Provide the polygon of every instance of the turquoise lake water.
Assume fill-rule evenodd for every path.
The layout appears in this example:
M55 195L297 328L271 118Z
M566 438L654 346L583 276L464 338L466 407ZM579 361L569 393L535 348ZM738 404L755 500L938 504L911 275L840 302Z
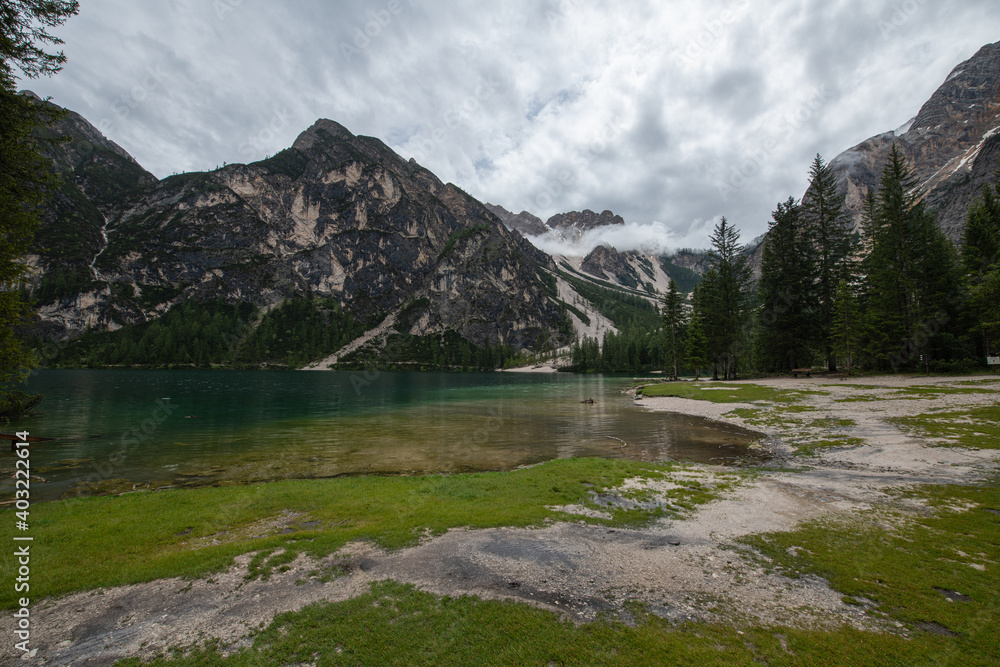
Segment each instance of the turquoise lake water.
M188 486L360 474L406 474L510 469L557 458L586 456L727 463L752 455L746 446L757 433L685 415L647 412L622 393L631 378L556 374L469 373L81 370L55 370L38 372L28 380L26 390L46 394L38 415L8 424L2 431L28 430L32 435L56 439L31 447L32 472L47 481L32 483L33 499L44 500L70 495L169 486ZM13 457L8 455L0 495L9 499L13 491Z

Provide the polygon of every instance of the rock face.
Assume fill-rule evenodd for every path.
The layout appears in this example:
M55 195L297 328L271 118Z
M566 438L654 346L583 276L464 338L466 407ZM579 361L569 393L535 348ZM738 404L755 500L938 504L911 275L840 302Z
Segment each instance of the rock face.
M91 212L73 223L88 240L77 248L93 272L91 283L42 305L40 316L63 336L74 336L87 326L110 329L155 318L180 301L222 298L228 302L250 302L267 309L291 297L311 295L332 298L363 321L377 322L409 306L410 334L426 334L454 330L475 344L530 345L540 333L556 329L562 313L547 298L537 272L551 261L518 235L509 231L486 207L452 184L445 184L413 161L406 162L376 138L356 136L334 121L320 120L299 136L292 147L260 163L230 165L215 171L183 174L157 181L143 170L81 118L73 115L71 125L54 127L53 132L72 137L64 158L83 198L74 210ZM39 247L40 265L51 271L64 254ZM112 187L102 186L94 164L117 176ZM106 231L96 227L103 217L107 219ZM63 221L64 209L52 214Z
M616 282L634 287L639 280L639 274L623 253L619 253L616 249L606 245L599 245L585 257L581 265L580 270L602 280L607 280L617 278Z
M585 232L603 226L625 224L622 217L606 210L599 214L590 210L566 212L554 215L544 222L536 216L526 211L515 214L497 205L485 204L509 229L518 231L525 236L539 236L550 234L557 240L572 243L578 243Z
M509 229L516 230L525 236L538 236L549 235L556 240L571 243L579 243L585 233L593 229L610 225L625 225L625 220L608 210L597 214L588 209L556 214L544 222L539 217L525 211L515 214L500 206L493 204L486 204L487 208L495 214Z
M579 242L585 232L599 227L611 225L625 225L623 218L607 209L599 214L588 209L558 214L549 218L545 224L563 240L573 243Z
M519 214L515 214L498 205L487 203L484 205L501 220L508 229L515 230L525 236L538 236L551 231L541 219L527 211L523 211Z
M837 156L831 163L856 224L860 224L863 204L868 189L878 186L883 166L894 143L900 148L926 194L926 201L937 214L939 223L947 235L955 241L960 237L966 210L984 180L997 166L1000 125L1000 43L985 45L973 57L957 66L921 109L909 126L873 137Z

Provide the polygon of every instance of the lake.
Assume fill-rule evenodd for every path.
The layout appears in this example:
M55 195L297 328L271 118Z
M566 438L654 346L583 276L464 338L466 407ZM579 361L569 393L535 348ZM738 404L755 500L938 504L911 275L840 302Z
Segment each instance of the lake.
M32 484L32 499L43 500L73 495L170 486L191 486L363 474L402 474L503 470L564 457L599 457L732 463L754 455L746 446L760 434L695 417L643 410L621 391L630 386L630 378L563 374L471 373L87 370L44 370L28 379L26 391L46 394L39 415L10 423L3 431L28 430L32 435L56 439L32 446L32 472L47 481ZM13 496L13 456L6 456L3 465L11 469L0 486L4 499Z

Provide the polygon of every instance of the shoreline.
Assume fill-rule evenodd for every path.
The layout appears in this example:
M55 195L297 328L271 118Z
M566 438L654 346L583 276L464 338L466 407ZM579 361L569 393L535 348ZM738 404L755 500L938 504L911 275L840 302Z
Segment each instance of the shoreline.
M329 557L317 559L302 554L268 581L246 581L252 554L237 557L236 565L213 577L190 580L164 579L124 587L82 592L43 601L37 610L40 640L51 649L49 657L148 656L181 645L215 638L227 646L239 646L277 615L319 602L337 602L356 597L374 583L388 578L436 595L523 602L580 623L592 622L605 613L624 613L634 603L646 605L667 620L753 627L787 627L829 631L844 626L875 633L905 633L902 624L871 613L871 605L852 603L820 577L790 578L768 568L738 546L749 536L792 531L813 520L847 521L874 514L889 527L931 511L926 502L903 493L929 485L971 485L996 475L1000 467L1000 450L965 446L907 428L899 420L996 407L1000 402L1000 377L985 375L938 378L887 376L843 380L782 378L725 382L726 387L750 385L804 393L791 403L756 401L726 403L684 398L645 397L635 402L646 410L675 412L707 418L765 433L765 446L780 456L781 467L761 467L743 473L730 467L694 464L671 466L662 478L628 481L614 493L618 503L636 491L643 497L663 497L689 483L712 491L714 498L681 515L636 528L609 528L583 520L602 510L581 506L558 506L569 518L527 528L453 528L400 550L387 550L368 540L350 542ZM322 583L308 573L346 562L347 574ZM165 618L180 604L186 613ZM0 627L9 630L9 614Z

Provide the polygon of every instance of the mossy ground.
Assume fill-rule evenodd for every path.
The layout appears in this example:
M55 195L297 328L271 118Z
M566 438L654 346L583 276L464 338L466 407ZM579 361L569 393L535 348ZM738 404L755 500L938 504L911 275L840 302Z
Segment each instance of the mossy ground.
M812 574L822 576L849 601L859 604L874 603L875 614L895 622L914 650L914 664L990 665L1000 663L1000 598L995 594L1000 586L1000 483L996 480L986 486L944 486L924 487L905 494L924 503L928 509L925 516L873 511L848 519L813 521L792 532L766 534L748 538L743 542L762 556L770 567L792 577Z
M637 392L645 396L655 396L676 397L724 403L754 403L758 402L777 403L794 403L809 395L823 394L827 392L819 391L787 390L751 384L742 384L691 382L674 382L645 385L638 388Z
M984 449L1000 449L1000 406L988 406L966 410L944 411L910 417L891 418L891 422L910 432L929 439L941 446L957 446Z
M594 497L620 486L626 479L665 479L679 466L605 459L563 459L512 472L403 477L368 477L286 481L252 486L188 489L69 500L35 505L31 510L31 532L36 544L58 545L59 549L38 549L32 564L47 575L32 582L32 592L38 598L82 590L144 582L166 577L196 577L229 568L240 553L259 552L252 569L256 577L291 561L301 552L317 558L331 554L350 541L368 539L389 550L412 545L422 537L436 535L457 527L477 528L539 526L549 521L570 520L617 526L638 526L664 516L676 517L718 496L726 486L738 482L738 475L726 476L718 488L695 480L677 479L677 486L656 502L645 502L641 488L621 494L629 502L621 506L598 504ZM582 505L611 515L611 519L583 517L554 509L566 505ZM0 578L13 579L16 564L12 558L0 562ZM12 587L0 595L0 606L10 608L16 598ZM11 515L0 530L0 539L10 539L15 523Z
M630 622L611 618L576 626L558 615L516 602L483 601L474 597L441 597L390 581L374 583L368 592L344 602L318 604L280 616L254 637L252 646L225 656L218 646L183 647L154 661L155 665L224 665L251 666L280 664L367 665L397 664L416 665L754 665L993 665L1000 661L1000 600L994 592L1000 587L1000 486L996 482L983 486L929 486L903 494L927 507L922 516L884 509L846 518L810 522L793 531L750 536L738 548L770 569L791 577L821 576L850 603L864 606L890 631L862 631L845 626L826 631L746 624L670 623L635 605ZM131 659L118 664L133 667L142 663Z
M845 629L833 633L775 628L738 628L701 624L675 625L638 610L634 624L606 621L576 626L552 613L518 603L479 600L472 597L438 597L395 582L379 582L365 594L344 602L312 606L299 612L282 615L255 638L253 647L225 657L218 648L179 650L150 664L183 666L358 665L747 665L759 664L890 665L918 664L927 645L896 637ZM120 661L120 667L138 667L140 660Z

